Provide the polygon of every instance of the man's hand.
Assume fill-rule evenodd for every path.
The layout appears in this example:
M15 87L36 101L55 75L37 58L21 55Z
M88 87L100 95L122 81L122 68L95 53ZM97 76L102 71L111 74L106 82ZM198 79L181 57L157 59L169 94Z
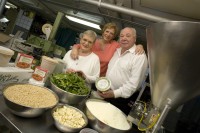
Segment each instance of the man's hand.
M110 90L102 92L98 91L98 93L99 95L104 98L114 98L114 94L113 90L109 89Z
M78 58L78 49L75 45L74 47L73 45L72 50L70 55L73 60L79 59Z
M138 54L143 54L145 52L142 44L138 44L137 46L136 44L136 48L135 53Z

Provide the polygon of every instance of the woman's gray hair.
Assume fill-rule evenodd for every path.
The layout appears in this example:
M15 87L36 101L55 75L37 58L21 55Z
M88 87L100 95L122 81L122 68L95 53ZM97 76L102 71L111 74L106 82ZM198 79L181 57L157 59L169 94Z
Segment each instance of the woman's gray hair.
M84 36L82 35L87 35L91 37L92 39L93 37L94 43L97 37L97 35L94 31L90 30L87 30L85 31L79 35L80 39Z

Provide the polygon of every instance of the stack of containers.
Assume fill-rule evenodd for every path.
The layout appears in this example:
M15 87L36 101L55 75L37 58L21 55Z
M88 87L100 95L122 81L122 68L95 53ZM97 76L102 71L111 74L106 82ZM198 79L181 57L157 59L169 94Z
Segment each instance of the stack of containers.
M40 64L41 68L48 70L47 76L46 77L44 81L47 82L44 84L48 86L49 84L50 86L50 82L48 77L53 73L55 69L57 64L58 64L58 61L52 58L46 56L42 56L41 66Z
M1 89L6 85L7 85L11 83L27 83L31 76L33 72L33 70L31 69L23 69L15 67L13 66L15 65L10 65L13 63L9 63L11 59L11 58L14 54L14 51L8 48L0 46L0 89Z
M57 62L58 60L58 63L55 68L53 73L61 73L65 72L67 64L66 65L65 61L59 58L54 57L53 60L54 58Z
M58 63L58 61L49 57L45 56L42 56L41 67L48 70L48 73L49 75L52 74L55 68Z
M0 47L0 67L4 67L8 66L8 62L9 63L11 58L14 54L14 51L8 48L1 46Z

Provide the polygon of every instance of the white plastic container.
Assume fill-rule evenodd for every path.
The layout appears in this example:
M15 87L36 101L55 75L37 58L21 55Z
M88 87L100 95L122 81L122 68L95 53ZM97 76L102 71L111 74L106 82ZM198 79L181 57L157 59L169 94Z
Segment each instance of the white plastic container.
M43 68L48 70L48 74L52 74L55 68L58 63L58 61L56 60L46 56L42 56L41 66L40 64L41 68Z
M8 64L11 58L14 54L14 51L8 48L0 46L0 67L6 67Z
M104 77L101 77L97 79L95 83L95 85L97 89L98 90L102 92L105 91L109 90L111 86L111 82L108 78Z
M65 61L59 58L54 58L56 57L52 58L58 61L58 63L55 68L54 73L61 73L65 71L66 69L67 63L66 65Z
M33 71L32 69L23 69L15 67L11 67L14 65L12 64L11 63L10 67L0 67L0 91L2 87L12 83L28 83L28 82L32 75Z

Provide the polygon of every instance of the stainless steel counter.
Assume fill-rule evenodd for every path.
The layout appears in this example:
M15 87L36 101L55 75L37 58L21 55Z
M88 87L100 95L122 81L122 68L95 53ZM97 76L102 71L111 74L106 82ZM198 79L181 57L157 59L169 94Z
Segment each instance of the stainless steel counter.
M46 111L45 113L38 117L34 118L25 118L17 116L11 113L5 104L3 98L3 97L0 93L0 121L6 125L13 133L60 133L54 125L53 120L53 119L50 114L50 112L51 110Z
M10 111L5 104L4 101L2 94L0 92L0 122L4 123L13 133L61 133L55 126L53 122L53 118L51 116L51 110L48 110L43 114L42 115L35 118L25 118L18 116L17 116L10 112ZM131 130L126 133L142 133L136 129L138 128L132 128Z

